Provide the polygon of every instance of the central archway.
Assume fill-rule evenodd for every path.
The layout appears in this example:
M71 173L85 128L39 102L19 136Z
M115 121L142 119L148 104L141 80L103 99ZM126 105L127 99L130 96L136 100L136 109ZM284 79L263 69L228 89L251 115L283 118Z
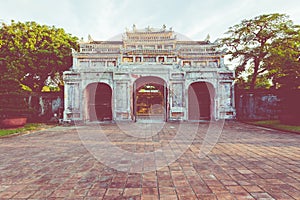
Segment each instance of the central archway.
M135 121L147 120L156 121L166 121L167 117L167 89L166 82L162 79L157 77L151 76L143 77L138 79L134 82L133 103Z

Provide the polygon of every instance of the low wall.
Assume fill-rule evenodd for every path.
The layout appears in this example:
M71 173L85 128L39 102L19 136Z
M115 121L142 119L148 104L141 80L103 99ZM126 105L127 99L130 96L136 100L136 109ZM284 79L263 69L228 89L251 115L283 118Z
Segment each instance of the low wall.
M34 110L34 114L33 115L29 120L33 122L48 122L55 119L56 118L57 120L63 118L63 113L64 107L63 109L64 104L63 99L63 94L61 93L43 93L39 96L31 96L28 98L29 104Z
M277 95L272 93L266 92L257 92L253 93L245 92L238 92L240 91L236 92L236 116L238 120L266 120L279 119L280 113L280 100Z

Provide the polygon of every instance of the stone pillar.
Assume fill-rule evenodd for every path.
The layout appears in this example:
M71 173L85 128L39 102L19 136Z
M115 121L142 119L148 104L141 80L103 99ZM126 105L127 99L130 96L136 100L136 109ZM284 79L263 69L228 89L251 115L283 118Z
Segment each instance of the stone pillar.
M115 85L115 98L114 96L116 120L124 120L129 119L130 116L129 111L130 109L128 100L129 100L129 94L128 86L129 86L127 82L119 81L117 81Z
M64 121L75 121L82 120L81 105L82 98L81 97L80 78L80 74L69 72L65 72L64 75L64 80L65 84L64 89L64 107L65 105L64 112Z
M81 116L80 109L80 96L79 83L68 83L66 84L65 85L65 104L64 119L65 121L74 120L80 120Z
M219 95L218 93L219 101L219 113L220 119L230 119L234 117L235 113L234 114L233 95L233 91L232 82L219 82Z

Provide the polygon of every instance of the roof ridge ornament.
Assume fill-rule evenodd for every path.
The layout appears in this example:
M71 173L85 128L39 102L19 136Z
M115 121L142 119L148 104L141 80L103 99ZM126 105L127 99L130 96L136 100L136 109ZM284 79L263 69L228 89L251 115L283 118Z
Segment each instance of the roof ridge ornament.
M90 34L88 36L88 42L91 42L89 43L93 42L94 42L94 41Z
M206 42L210 42L210 35L208 34L205 40Z
M148 27L145 29L149 32L151 32L151 28L148 24Z

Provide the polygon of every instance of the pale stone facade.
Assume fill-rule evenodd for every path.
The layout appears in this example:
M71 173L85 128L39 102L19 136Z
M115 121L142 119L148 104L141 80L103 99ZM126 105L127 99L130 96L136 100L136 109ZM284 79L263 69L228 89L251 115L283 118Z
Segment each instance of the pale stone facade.
M166 121L179 120L206 120L231 119L235 117L233 86L234 73L224 65L224 54L216 49L216 45L208 40L204 41L193 41L180 39L172 29L168 29L164 26L160 29L147 28L139 30L134 25L132 30L127 30L119 41L94 41L89 37L89 42L80 42L80 52L73 51L73 67L68 71L64 72L65 92L64 121L81 121L85 122L109 120L125 120L132 121L149 119Z

